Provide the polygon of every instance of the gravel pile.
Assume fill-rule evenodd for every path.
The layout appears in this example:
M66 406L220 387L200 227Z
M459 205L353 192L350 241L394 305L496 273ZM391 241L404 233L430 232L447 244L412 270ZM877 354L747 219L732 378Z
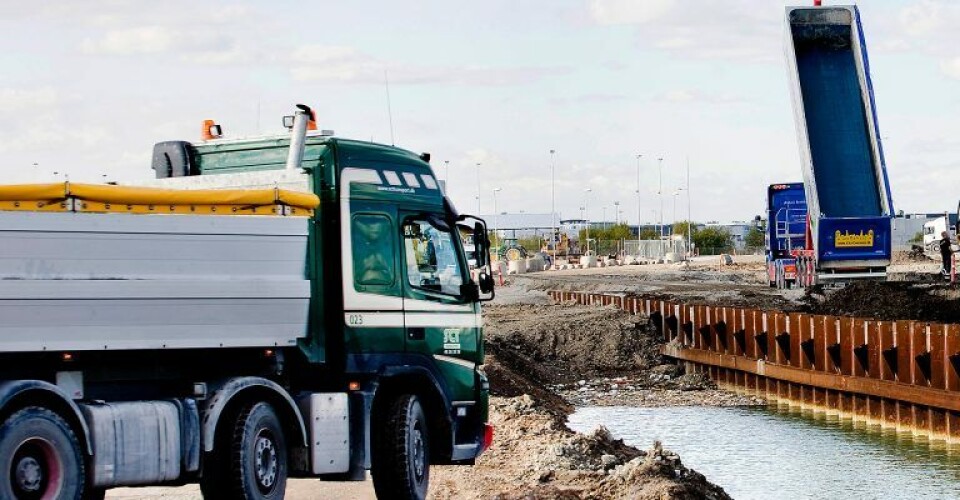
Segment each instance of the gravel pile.
M681 368L675 365L662 365L636 376L582 380L572 384L553 385L551 389L575 406L621 406L644 407L680 406L754 406L767 404L763 399L738 394L718 389L715 383L703 374L683 374Z
M881 282L853 282L839 289L833 290L816 287L808 291L803 299L803 305L797 309L807 313L870 318L881 320L916 320L960 324L960 292L950 288L948 284L939 283Z
M637 450L612 437L606 429L600 428L588 435L574 433L565 427L563 419L553 414L528 395L514 398L491 398L491 421L496 426L495 445L478 459L475 467L435 467L432 472L431 497L467 499L568 499L632 498L641 499L704 498L719 499L730 498L720 487L711 484L701 475L683 466L678 456L656 445L649 451Z

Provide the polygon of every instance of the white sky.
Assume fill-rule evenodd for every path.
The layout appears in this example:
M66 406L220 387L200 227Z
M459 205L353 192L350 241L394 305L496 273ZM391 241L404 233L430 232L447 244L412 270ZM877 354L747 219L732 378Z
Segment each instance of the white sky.
M223 2L93 0L83 1L0 1L0 183L52 180L54 172L69 173L71 180L124 180L152 177L149 162L153 142L198 138L201 120L214 117L231 136L277 131L296 101L309 104L318 110L320 125L344 137L390 142L383 72L389 70L396 145L430 153L439 178L445 178L445 159L450 162L449 192L461 210L476 212L477 162L481 163L481 212L493 212L493 189L498 186L499 211L549 212L550 202L550 149L556 149L556 207L564 217L578 217L590 187L589 218L613 217L613 202L619 200L628 222L637 221L637 153L642 153L640 206L645 222L655 218L658 156L663 158L665 222L673 219L673 192L684 183L685 159L690 159L695 220L744 220L762 212L766 184L800 180L796 140L782 56L782 0L619 0L489 1ZM960 2L928 0L872 0L861 3L895 207L909 212L954 210L960 193L960 135ZM680 195L677 216L685 218L686 198Z

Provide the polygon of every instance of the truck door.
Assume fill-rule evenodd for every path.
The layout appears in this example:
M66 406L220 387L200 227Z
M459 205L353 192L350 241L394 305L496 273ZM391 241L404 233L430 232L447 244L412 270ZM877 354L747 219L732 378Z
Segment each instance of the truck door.
M398 227L394 215L373 204L356 203L345 227L350 231L345 235L350 244L344 253L344 276L345 341L348 352L355 353L396 353L404 351L403 303L399 261Z
M468 281L459 232L440 218L431 215L415 214L402 219L402 261L404 265L404 310L406 333L406 351L411 354L421 354L432 359L450 384L455 398L473 399L474 369L481 354L478 344L480 322L478 305L470 300L464 292Z

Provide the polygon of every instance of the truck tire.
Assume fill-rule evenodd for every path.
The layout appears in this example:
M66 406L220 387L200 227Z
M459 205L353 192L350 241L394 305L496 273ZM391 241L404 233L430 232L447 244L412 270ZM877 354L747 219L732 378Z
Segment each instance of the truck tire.
M416 395L405 394L395 399L386 411L379 437L374 443L371 470L374 488L378 498L422 500L426 497L429 484L429 437L426 416Z
M218 442L217 449L207 456L200 484L205 499L247 499L267 500L284 498L288 471L287 450L280 420L271 405L265 402L257 402L243 408L233 422L232 429L225 429L224 438Z
M231 467L229 480L236 498L251 499L284 499L287 476L287 451L280 420L271 405L265 402L258 402L246 408L237 418L233 434Z
M33 406L19 410L9 417L0 427L0 471L3 475L0 481L0 498L7 499L32 500L61 499L79 500L83 498L86 483L84 459L79 440L67 422L54 412L44 408Z

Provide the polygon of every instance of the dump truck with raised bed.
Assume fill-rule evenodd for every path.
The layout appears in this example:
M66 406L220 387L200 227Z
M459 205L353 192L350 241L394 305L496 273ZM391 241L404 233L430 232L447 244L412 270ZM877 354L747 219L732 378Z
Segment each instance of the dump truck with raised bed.
M787 7L786 12L786 55L809 218L810 248L797 256L798 283L806 286L827 281L884 278L891 259L891 222L894 211L879 131L866 47L858 9L854 6L832 6L828 7Z
M767 190L767 225L765 237L765 253L769 286L783 289L792 287L796 282L797 274L796 261L798 252L806 250L807 209L803 183L781 183L770 185Z
M487 261L475 283L467 269L462 242L469 237L480 246L479 259L490 254L485 222L457 213L442 192L426 157L391 146L341 139L311 130L309 109L296 112L291 133L248 139L158 143L152 165L165 188L62 184L0 187L0 485L0 499L100 498L113 486L199 483L205 498L283 498L288 476L361 481L369 469L379 498L425 498L431 464L471 464L493 437L487 421L488 383L482 370L483 346L479 301L493 295Z

